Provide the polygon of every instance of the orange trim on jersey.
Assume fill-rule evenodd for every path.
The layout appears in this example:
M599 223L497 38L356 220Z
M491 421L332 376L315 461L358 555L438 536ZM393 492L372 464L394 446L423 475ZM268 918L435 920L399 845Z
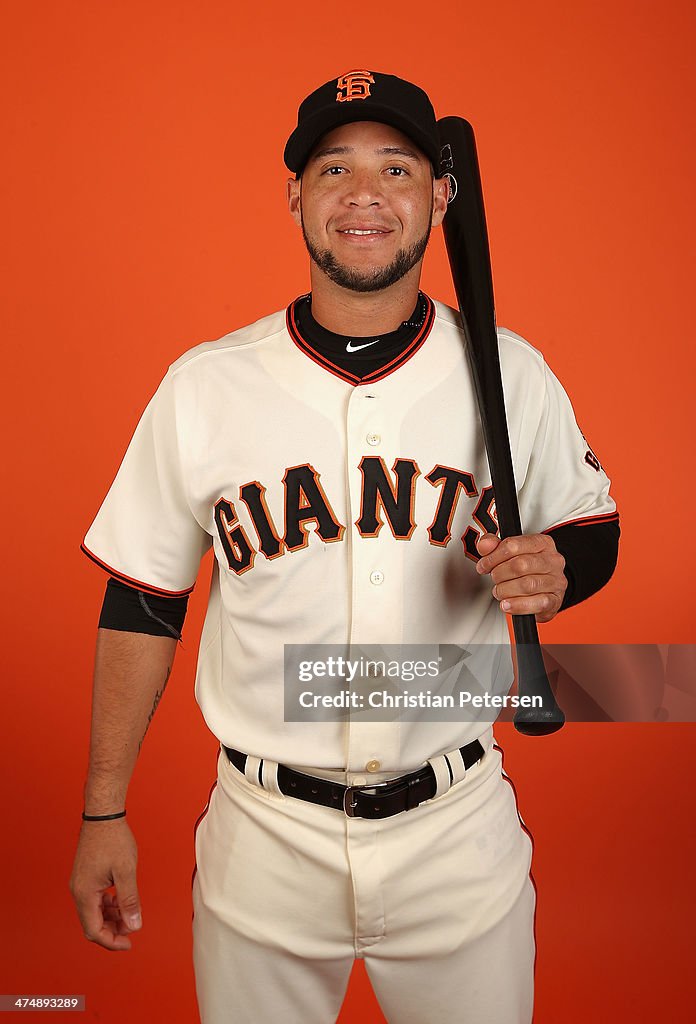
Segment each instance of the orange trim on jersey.
M146 584L141 581L132 578L110 566L99 558L86 547L83 542L80 547L81 551L99 567L121 581L142 591L156 595L171 597L177 597L184 596L191 593L194 589L194 585L186 589L179 591L172 591Z
M541 532L548 534L557 529L563 526L576 524L581 525L591 525L603 522L608 522L619 521L619 513L618 512L609 513L601 515L585 517L580 517L559 523L548 529Z
M298 348L313 361L342 380L353 385L373 383L386 377L406 363L420 348L427 338L433 326L435 318L435 308L431 299L423 293L426 300L426 312L423 324L415 338L408 346L386 365L362 378L358 377L338 366L325 356L315 350L301 334L295 318L295 308L298 302L306 296L301 296L289 305L286 312L286 325L288 332Z
M494 741L491 747L500 753L501 759L501 771L503 779L510 785L513 793L517 815L522 829L530 840L532 847L532 858L533 860L535 845L533 835L522 819L519 810L517 792L514 784L511 779L506 773L504 769L504 752L500 746ZM530 865L529 876L535 895L535 903L533 921L533 925L534 945L535 947L533 971L536 975L537 956L538 949L537 936L537 923L538 889Z

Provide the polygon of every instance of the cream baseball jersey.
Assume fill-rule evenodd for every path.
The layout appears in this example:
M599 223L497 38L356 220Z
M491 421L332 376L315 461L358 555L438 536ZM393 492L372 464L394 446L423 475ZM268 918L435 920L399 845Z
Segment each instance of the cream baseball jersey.
M83 543L86 553L115 576L146 591L177 596L193 589L202 556L212 543L216 560L199 653L195 694L208 726L224 745L281 763L360 771L376 760L384 771L409 771L433 756L476 739L489 725L478 721L283 721L284 644L507 644L507 623L491 593L491 581L476 574L476 538L496 528L494 497L462 335L454 311L430 299L423 329L399 359L361 382L326 361L300 336L292 306L224 337L192 348L171 366L139 422L115 480ZM523 531L536 534L562 524L617 519L607 477L579 429L568 397L538 351L511 331L499 329L500 356Z

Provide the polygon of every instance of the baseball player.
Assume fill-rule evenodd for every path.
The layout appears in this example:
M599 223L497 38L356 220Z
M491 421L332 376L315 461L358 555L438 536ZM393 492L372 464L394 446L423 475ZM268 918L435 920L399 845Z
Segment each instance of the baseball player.
M419 290L422 261L432 227L440 225L447 207L447 182L438 177L438 142L434 110L421 88L390 75L356 69L325 84L304 100L285 150L289 208L309 252L311 291L248 327L193 348L171 365L145 412L82 548L110 575L100 621L95 671L91 749L82 827L71 884L85 936L110 950L128 949L142 922L135 872L136 844L125 817L126 790L147 726L163 694L201 557L212 544L216 558L196 677L196 701L220 745L217 779L196 831L193 933L197 995L203 1024L328 1024L338 1017L354 958L362 958L389 1024L524 1024L532 1016L535 894L530 875L531 847L493 739L490 714L463 721L399 715L386 722L358 712L294 721L284 706L284 658L287 646L420 645L501 645L509 658L505 612L534 614L541 623L599 589L614 571L619 521L606 475L578 427L566 394L538 351L510 330L499 330L501 361L524 536L499 541L492 488L458 316Z

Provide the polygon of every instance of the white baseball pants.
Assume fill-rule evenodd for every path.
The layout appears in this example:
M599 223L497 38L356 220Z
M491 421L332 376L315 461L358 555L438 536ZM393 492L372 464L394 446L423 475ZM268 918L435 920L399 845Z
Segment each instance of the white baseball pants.
M196 870L193 887L195 975L202 1024L332 1024L339 1014L355 957L363 958L374 991L388 1024L528 1024L532 1021L535 893L530 877L531 842L521 826L512 787L501 771L501 756L490 731L481 738L486 752L483 759L445 792L414 809L379 821L347 817L337 809L313 805L247 780L220 751L217 783L196 834ZM273 788L273 765L265 764L264 781ZM343 774L351 785L356 776Z

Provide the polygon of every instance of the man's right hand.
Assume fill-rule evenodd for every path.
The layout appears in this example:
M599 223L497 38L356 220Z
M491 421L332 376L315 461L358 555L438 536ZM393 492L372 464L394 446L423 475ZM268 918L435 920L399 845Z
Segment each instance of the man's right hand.
M127 950L131 948L130 933L139 929L142 925L140 904L136 881L137 849L135 839L124 818L111 821L83 822L70 881L70 888L86 938L111 951ZM109 890L115 886L115 894Z

